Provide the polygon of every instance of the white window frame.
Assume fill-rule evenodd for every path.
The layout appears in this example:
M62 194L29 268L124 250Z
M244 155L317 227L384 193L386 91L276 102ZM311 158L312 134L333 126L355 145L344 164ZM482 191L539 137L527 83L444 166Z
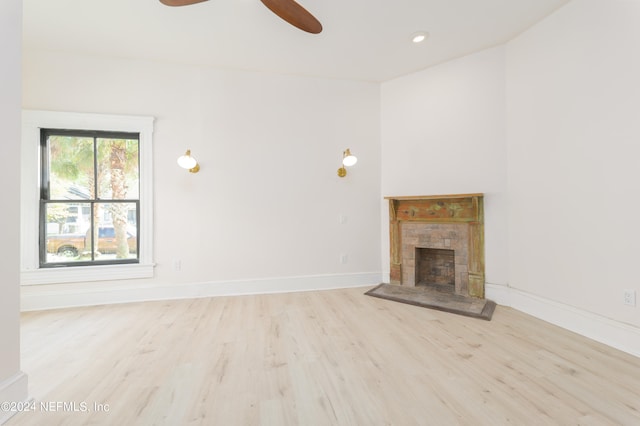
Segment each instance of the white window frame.
M154 117L113 115L27 110L22 111L21 184L21 285L101 281L127 279L152 278L154 272L153 251L153 181L152 142ZM40 180L40 132L42 128L128 132L139 133L140 225L138 229L140 235L139 248L139 264L98 265L48 268L39 268L39 214Z

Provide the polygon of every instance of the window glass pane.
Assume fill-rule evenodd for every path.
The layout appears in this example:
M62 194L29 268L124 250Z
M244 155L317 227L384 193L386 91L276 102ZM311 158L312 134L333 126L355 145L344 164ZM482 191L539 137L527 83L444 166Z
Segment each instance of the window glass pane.
M40 235L42 243L40 265L54 267L99 264L138 263L138 233L137 229L139 197L139 142L136 134L64 130L45 130L42 170L42 185L45 190L41 192L42 211Z
M96 260L133 259L137 259L137 234L136 221L130 221L129 217L137 217L137 207L136 203L96 203L94 209L96 213L97 220L94 222L98 224L96 231L98 235L98 241L97 250L99 254Z
M93 138L69 136L50 135L47 139L50 199L56 200L73 199L90 199L95 198L93 181L94 177L94 161Z
M138 162L138 140L130 139L115 139L97 138L98 176L98 198L103 199L137 199L139 195Z
M86 208L90 208L90 204L70 203L57 203L53 202L44 204L45 211L46 225L45 241L46 243L46 263L70 262L91 260L90 255L90 248L86 248L86 233L90 226L89 218L84 216L81 212Z

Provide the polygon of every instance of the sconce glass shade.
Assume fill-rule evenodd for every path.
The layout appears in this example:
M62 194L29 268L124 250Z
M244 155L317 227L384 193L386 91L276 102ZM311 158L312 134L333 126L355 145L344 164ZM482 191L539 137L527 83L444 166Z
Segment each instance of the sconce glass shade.
M355 165L357 162L357 158L353 155L351 154L350 149L346 149L343 154L343 162L342 160L343 165L349 167Z
M199 172L199 166L196 159L191 156L190 150L187 150L185 155L179 157L177 161L178 165L183 168L188 170L193 173Z

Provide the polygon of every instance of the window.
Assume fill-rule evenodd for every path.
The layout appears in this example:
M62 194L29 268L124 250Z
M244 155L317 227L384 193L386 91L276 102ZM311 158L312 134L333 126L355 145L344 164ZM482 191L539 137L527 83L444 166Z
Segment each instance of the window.
M152 151L153 117L92 114L25 110L23 116L21 163L21 285L146 278L153 277L153 222Z
M40 267L78 266L97 264L113 264L138 263L139 159L139 134L74 130L41 129L40 177L40 241Z

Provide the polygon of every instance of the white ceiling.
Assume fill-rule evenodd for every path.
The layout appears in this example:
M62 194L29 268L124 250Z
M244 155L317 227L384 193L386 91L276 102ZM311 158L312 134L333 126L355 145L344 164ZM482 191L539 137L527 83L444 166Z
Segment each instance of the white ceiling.
M570 0L297 0L319 20L324 28L320 35L312 35L301 31L278 18L258 0L212 0L185 7L166 7L157 0L24 0L24 35L23 44L25 48L166 61L231 68L269 71L310 76L371 81L384 81L477 51L504 43ZM410 42L410 34L422 30L431 34L426 42L416 46Z

